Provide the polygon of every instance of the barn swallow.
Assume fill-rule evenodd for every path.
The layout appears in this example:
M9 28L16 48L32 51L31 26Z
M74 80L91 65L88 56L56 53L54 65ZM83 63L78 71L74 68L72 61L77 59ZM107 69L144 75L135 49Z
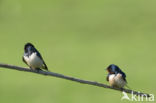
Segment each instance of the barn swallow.
M47 66L44 61L41 55L38 50L37 50L33 44L29 43L27 43L26 45L25 43L24 49L24 53L23 57L22 57L24 62L32 69L35 70L39 70L43 69L48 70Z
M116 65L112 64L108 66L107 69L108 73L107 78L106 78L110 85L114 87L121 88L123 88L127 83L126 78L126 74Z

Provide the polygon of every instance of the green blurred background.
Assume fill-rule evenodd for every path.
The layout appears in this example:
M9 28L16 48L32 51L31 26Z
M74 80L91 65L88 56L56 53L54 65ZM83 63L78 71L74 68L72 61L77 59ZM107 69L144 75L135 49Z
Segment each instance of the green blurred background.
M118 65L127 75L128 84L132 89L149 93L156 94L156 83L154 79L156 78L156 70L155 66L156 58L156 11L155 0L95 0L97 1L89 0L0 0L0 62L26 67L28 67L22 62L23 48L25 43L32 42L41 53L46 63L51 71L83 79L96 81L107 84L106 78L107 72L104 70L108 65L113 63ZM22 72L0 68L0 103L76 103L96 103L94 102L102 103L107 102L111 103L116 102L121 102L126 103L130 101L125 100L121 101L122 93L117 91L81 84L61 79L44 76L30 73Z

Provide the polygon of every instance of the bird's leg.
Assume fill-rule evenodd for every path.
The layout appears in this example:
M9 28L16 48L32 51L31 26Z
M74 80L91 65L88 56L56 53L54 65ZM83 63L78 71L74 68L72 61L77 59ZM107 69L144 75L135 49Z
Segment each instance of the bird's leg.
M39 68L34 69L36 70L39 71L43 71Z

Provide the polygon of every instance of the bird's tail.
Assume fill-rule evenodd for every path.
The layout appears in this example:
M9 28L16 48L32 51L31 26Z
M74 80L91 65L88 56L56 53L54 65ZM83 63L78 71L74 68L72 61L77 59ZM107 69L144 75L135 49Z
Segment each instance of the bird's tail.
M51 72L51 71L47 69L46 71Z
M125 87L128 87L126 88L131 89L126 83Z

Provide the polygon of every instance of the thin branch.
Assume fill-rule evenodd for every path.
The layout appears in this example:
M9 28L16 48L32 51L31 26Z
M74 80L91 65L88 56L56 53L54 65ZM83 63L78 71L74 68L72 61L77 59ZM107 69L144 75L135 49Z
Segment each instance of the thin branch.
M134 95L141 96L150 97L150 95L146 93L139 92L128 89L122 88L117 88L109 86L105 84L100 83L92 81L84 80L73 77L67 76L60 74L52 72L46 71L40 71L34 70L27 68L17 66L6 64L0 63L0 67L6 68L7 69L11 69L21 71L30 72L43 75L47 76L51 76L64 79L77 82L84 84L92 85L95 86L100 87L107 88L119 91L123 91L127 93L132 93L132 91Z

